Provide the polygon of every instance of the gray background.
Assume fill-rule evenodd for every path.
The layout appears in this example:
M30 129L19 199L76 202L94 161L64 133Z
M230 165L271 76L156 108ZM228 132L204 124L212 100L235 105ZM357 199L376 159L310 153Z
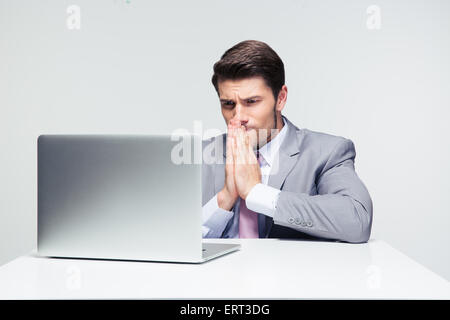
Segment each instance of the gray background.
M449 117L450 95L450 1L235 1L85 1L0 1L0 255L0 264L34 248L36 243L36 137L42 133L169 133L178 127L193 130L194 120L203 120L203 129L218 128L225 130L216 94L210 82L213 64L225 50L240 41L250 39L265 41L280 55L285 64L288 95L285 115L298 126L347 137L354 141L357 149L356 170L369 189L374 201L374 218L372 238L383 240L450 280L450 202L448 198L450 187ZM66 9L71 3L81 7L81 30L68 30ZM374 4L381 8L381 30L367 29L367 7Z

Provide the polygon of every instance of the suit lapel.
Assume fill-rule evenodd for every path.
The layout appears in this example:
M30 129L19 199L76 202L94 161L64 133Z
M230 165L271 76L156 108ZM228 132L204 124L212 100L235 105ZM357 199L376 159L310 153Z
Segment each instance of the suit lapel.
M288 133L280 147L278 154L274 161L272 170L268 181L268 185L274 188L281 190L281 189L286 178L298 160L298 156L300 152L300 145L298 140L297 133L298 128L291 123L287 118L283 117L285 123L288 127ZM269 234L273 225L273 218L265 216L265 233L264 237L268 237Z

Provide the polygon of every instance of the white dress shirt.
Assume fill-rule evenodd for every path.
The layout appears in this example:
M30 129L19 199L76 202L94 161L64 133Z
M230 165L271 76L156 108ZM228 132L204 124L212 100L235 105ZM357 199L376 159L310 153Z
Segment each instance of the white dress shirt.
M279 154L279 149L288 131L288 126L285 124L279 133L270 141L258 150L260 154L260 166L262 178L261 182L253 187L249 193L246 200L246 205L250 210L272 217L274 215L279 194L281 191L275 188L268 186L268 181L271 174L276 174L275 164L279 163L275 161ZM203 221L202 232L204 238L220 238L225 228L229 221L233 216L235 212L225 210L218 207L217 194L203 206ZM233 227L238 229L238 225ZM238 234L237 230L234 234Z

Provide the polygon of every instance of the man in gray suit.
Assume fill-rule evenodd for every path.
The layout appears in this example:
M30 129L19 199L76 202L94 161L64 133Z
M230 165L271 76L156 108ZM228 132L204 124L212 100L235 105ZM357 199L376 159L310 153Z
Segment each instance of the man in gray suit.
M239 43L226 51L215 65L212 81L220 99L222 114L228 126L227 133L204 141L203 188L203 238L273 238L328 239L356 243L367 242L370 236L372 221L372 202L367 189L357 175L354 168L355 148L351 140L341 137L299 128L281 114L287 99L287 88L284 82L284 65L278 55L264 42L250 40Z

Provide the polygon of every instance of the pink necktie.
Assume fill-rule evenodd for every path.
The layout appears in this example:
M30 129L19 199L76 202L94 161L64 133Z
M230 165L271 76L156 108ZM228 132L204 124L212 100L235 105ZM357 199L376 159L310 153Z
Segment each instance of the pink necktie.
M241 198L240 200L239 223L239 238L259 238L258 223L258 214L252 210L248 209L245 203L245 200ZM261 157L258 151L257 156L257 160L261 166L262 155Z
M259 238L258 225L258 218L257 213L248 209L245 203L245 199L240 199L239 226L239 238Z

